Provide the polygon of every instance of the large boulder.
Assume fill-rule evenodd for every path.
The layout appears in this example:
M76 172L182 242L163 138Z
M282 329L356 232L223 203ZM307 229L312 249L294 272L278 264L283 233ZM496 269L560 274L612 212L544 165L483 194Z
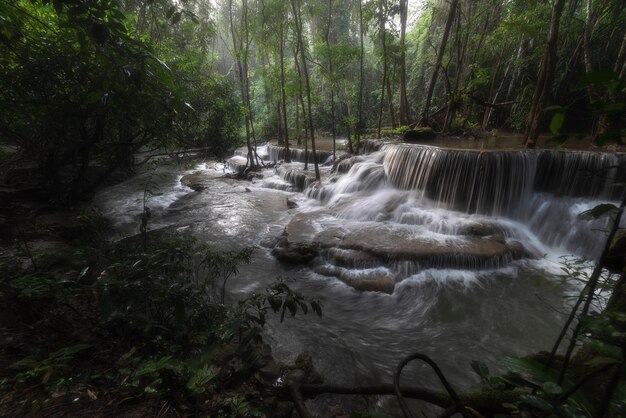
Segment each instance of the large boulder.
M287 226L280 241L273 251L274 256L279 260L293 264L307 264L316 260L314 269L317 273L335 277L356 289L392 293L397 281L428 268L470 269L477 270L503 267L513 259L527 258L533 255L518 241L506 242L501 235L476 236L472 235L461 236L419 235L413 226L383 223L354 223L350 225L340 225L333 221L327 222L321 218L315 219L307 214L297 214ZM485 227L479 234L495 231Z

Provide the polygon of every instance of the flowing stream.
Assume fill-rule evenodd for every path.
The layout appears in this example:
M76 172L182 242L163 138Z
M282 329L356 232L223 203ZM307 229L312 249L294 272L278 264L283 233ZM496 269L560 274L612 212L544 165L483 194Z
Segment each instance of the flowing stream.
M121 236L137 233L146 185L156 185L160 194L145 199L152 212L151 229L169 225L190 232L219 248L257 247L252 264L241 266L240 274L229 282L228 296L232 301L264 288L278 278L292 279L291 288L322 301L323 317L298 315L281 323L274 317L267 326L266 339L278 361L292 361L298 353L306 351L327 383L354 385L390 383L396 365L404 356L417 351L431 356L458 390L478 389L480 381L468 364L473 360L482 361L494 371L502 370L498 359L549 349L559 330L575 284L560 282L560 257L569 253L594 259L602 248L606 220L582 221L577 215L601 202L614 201L622 190L611 186L609 179L626 175L625 155L558 151L489 151L451 150L427 146L369 144L373 153L342 160L331 174L331 165L322 166L322 185L312 181L312 166L303 174L303 151L291 150L292 160L301 161L262 170L263 178L248 182L224 179L225 164L203 163L191 170L166 165L100 192L94 204L115 222ZM317 251L305 265L283 263L272 254L287 227L289 244ZM425 366L415 364L405 370L403 382L439 389L435 375ZM326 404L352 402L346 407L367 406L359 399L326 396L310 406L324 416ZM198 171L207 181L207 189L197 192L180 185L182 175ZM395 403L387 398L370 398L368 407L396 414ZM284 150L270 145L259 148L259 154L269 162L284 158ZM383 287L384 291L355 290L364 283Z

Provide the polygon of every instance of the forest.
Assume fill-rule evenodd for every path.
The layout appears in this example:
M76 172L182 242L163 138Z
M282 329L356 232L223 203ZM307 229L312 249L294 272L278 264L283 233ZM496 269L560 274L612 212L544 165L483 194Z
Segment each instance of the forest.
M625 355L626 343L626 225L622 217L626 201L626 149L623 142L626 107L626 2L611 0L0 0L0 416L88 416L332 417L441 416L488 417L605 417L626 415Z

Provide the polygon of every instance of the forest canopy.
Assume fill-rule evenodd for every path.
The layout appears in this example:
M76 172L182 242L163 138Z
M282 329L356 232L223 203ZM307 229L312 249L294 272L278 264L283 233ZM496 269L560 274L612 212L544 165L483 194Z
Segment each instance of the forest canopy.
M591 0L571 2L434 0L422 2L378 0L341 1L263 0L179 1L11 0L0 3L0 142L37 166L34 181L49 190L68 190L75 195L86 194L117 170L130 168L134 163L132 155L141 150L203 147L219 157L245 139L250 150L254 142L277 138L281 144L290 138L300 145L317 133L349 136L356 142L364 134L381 136L382 128L402 130L420 124L444 133L477 136L484 132L515 131L524 133L531 148L542 130L557 135L565 131L591 132L600 145L621 139L620 120L624 112L623 83L626 68L625 5L620 0Z

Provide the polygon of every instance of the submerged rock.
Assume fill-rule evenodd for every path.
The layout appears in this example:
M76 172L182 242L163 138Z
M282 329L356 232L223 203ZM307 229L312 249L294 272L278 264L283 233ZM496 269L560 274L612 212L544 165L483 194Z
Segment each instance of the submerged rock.
M211 179L204 174L200 171L197 171L190 174L183 176L180 180L182 185L190 188L195 191L201 191L207 188L209 184Z
M503 232L502 227L494 223L484 222L473 222L462 225L457 232L461 235L468 235L472 236L481 237L493 235L501 235Z
M392 294L394 290L396 282L395 277L386 268L381 268L362 270L351 270L329 265L324 265L316 268L315 271L320 274L327 276L332 276L337 278L346 284L360 291L374 291Z

